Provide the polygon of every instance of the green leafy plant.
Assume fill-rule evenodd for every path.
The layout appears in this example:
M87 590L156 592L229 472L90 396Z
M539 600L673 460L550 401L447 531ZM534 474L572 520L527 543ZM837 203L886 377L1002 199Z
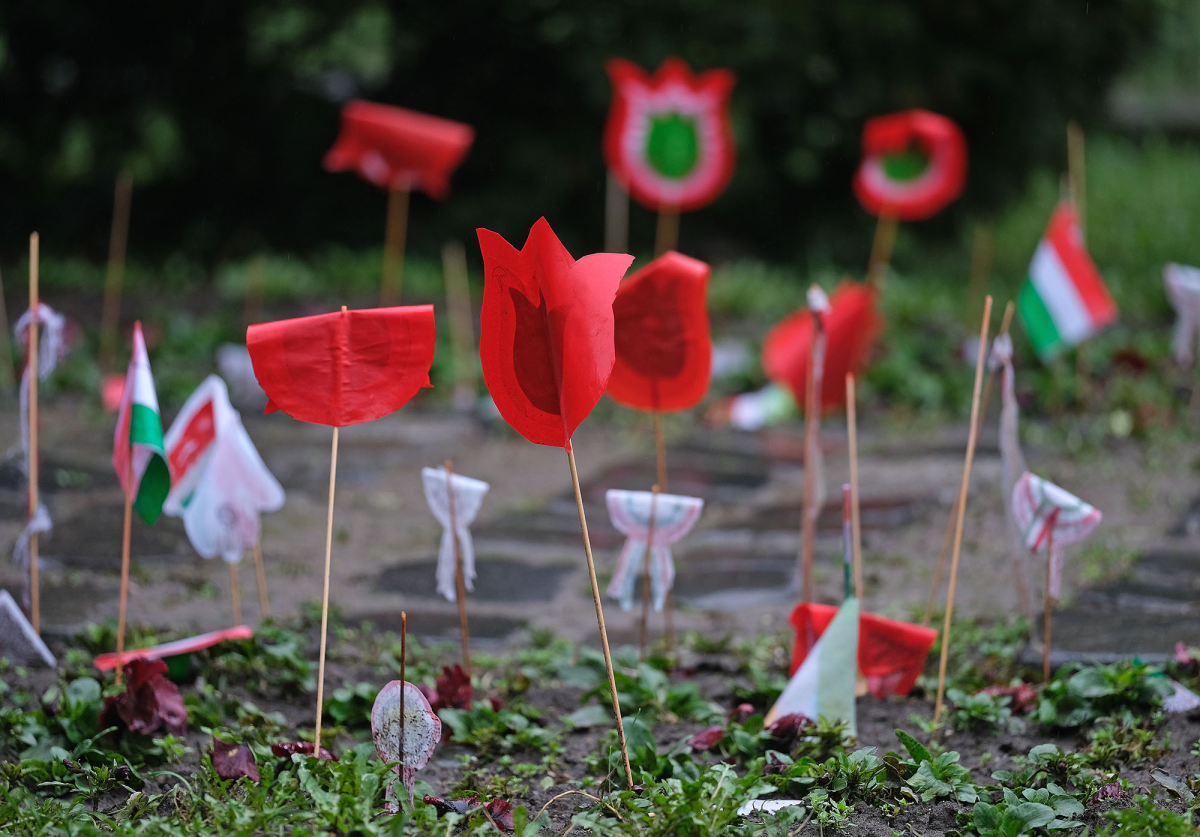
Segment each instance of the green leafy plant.
M959 764L960 755L956 752L945 752L930 761L926 760L919 764L916 771L907 781L922 800L926 802L942 798L950 798L962 802L975 802L978 797L977 789L968 771Z
M1159 670L1142 663L1123 662L1114 664L1060 669L1052 681L1043 688L1038 706L1032 716L1041 725L1052 728L1077 728L1093 722L1099 718L1129 712L1146 712L1161 706L1162 700L1171 693L1171 686Z

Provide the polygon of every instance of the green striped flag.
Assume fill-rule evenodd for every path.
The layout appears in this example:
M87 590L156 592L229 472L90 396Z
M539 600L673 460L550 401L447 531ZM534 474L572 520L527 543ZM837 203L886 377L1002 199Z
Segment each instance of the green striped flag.
M1019 292L1018 309L1036 351L1043 361L1047 361L1064 349L1078 344L1117 320L1118 311L1095 265L1085 248L1074 207L1069 203L1062 203L1055 210L1030 265L1028 279Z
M159 516L170 488L170 476L165 453L163 428L155 389L140 323L134 327L133 350L124 385L118 421L114 436L113 465L126 496L133 496L133 506L146 523L153 524Z
M855 694L859 635L859 604L856 598L848 597L794 674L765 718L766 726L789 714L801 714L814 721L820 717L846 722L852 735L856 734Z

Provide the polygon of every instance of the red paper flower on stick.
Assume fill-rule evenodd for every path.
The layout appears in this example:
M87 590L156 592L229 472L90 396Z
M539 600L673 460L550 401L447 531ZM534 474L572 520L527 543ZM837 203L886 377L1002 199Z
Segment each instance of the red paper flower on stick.
M870 285L846 282L839 286L829 300L830 308L824 322L827 338L824 372L820 397L822 407L826 409L842 406L845 402L845 378L847 373L859 374L865 365L874 342L882 328L883 321L876 309L876 292ZM772 328L764 341L762 360L764 371L772 381L790 388L798 404L804 405L812 339L811 313L805 308L789 316Z
M614 362L614 332L613 301L620 280L634 258L630 255L599 253L574 261L543 217L535 223L523 248L518 252L497 233L481 228L477 231L484 262L485 285L480 328L480 355L486 385L502 417L531 443L569 447L571 435L605 392Z
M621 284L613 304L616 356L608 391L613 399L626 406L649 411L676 411L689 409L702 399L709 386L712 353L706 304L706 297L710 268L706 263L671 251L652 261Z
M330 171L353 170L370 182L384 189L419 189L435 199L442 199L448 194L450 176L464 158L474 139L474 129L468 125L402 108L354 99L344 106L341 118L341 132L324 159L324 167Z
M865 209L875 215L890 215L902 221L918 221L934 215L958 197L964 188L967 168L967 146L962 132L955 122L944 116L924 110L912 110L869 119L863 131L864 158L854 178L855 193Z
M708 205L722 193L732 178L735 162L735 150L728 112L728 100L736 79L733 73L725 69L712 70L696 76L682 59L668 58L651 78L640 67L624 59L611 59L606 68L615 89L604 136L604 152L608 166L634 198L651 209L671 208L688 212Z
M435 329L433 306L424 305L338 312L249 326L246 343L257 379L269 398L266 413L281 410L301 421L341 427L377 419L401 408L421 387L430 386L428 375L434 355Z

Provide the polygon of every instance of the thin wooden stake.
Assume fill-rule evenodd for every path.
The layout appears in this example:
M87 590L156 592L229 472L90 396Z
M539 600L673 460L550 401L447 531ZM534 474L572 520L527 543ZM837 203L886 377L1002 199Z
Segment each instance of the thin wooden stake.
M988 342L988 334L992 304L992 298L989 294L985 299L974 383L970 429L961 483L958 498L958 505L946 611L943 626L938 686L935 708L934 723L939 723L943 707L946 671L951 635L952 616L965 513L965 507L978 432L981 393Z
M29 337L28 361L29 377L28 421L29 425L29 459L27 464L28 472L29 520L36 516L38 505L39 481L38 399L39 381L38 312L40 303L39 290L39 276L40 242L38 232L30 235L30 262L29 287L31 319L28 333ZM35 633L40 634L39 538L38 530L32 529L29 540L30 562L31 625ZM3 336L7 343L7 335Z
M243 624L242 619L240 589L240 585L237 562L228 562L230 575L232 607L233 615L233 625L236 626Z
M858 476L857 429L856 412L856 390L854 374L846 374L847 419L849 454L851 514L852 531L854 592L861 605L863 600L863 584L861 548L860 503Z
M102 371L107 371L112 355L115 350L120 316L120 303L127 248L131 199L132 177L128 170L122 170L117 177L114 194L114 204L110 236L109 258L106 272L101 321L100 348L100 365Z
M456 408L462 411L468 411L474 408L478 396L474 342L474 314L471 302L465 250L461 241L452 241L443 246L443 268L455 377L454 403Z
M627 251L628 237L629 195L612 172L608 171L606 176L605 225L605 251L612 253L623 253Z
M316 754L320 752L321 738L324 678L327 640L327 631L333 525L333 519L339 432L339 427L333 426L327 520L327 532L325 544L324 576L319 661L317 706L314 741Z
M254 544L253 555L255 565L257 585L260 607L261 619L266 620L270 618L270 610L261 542Z
M667 472L665 438L662 415L660 411L654 410L653 415L653 421L656 461L656 478L660 490L665 491L667 486Z
M244 329L260 321L263 294L264 276L264 260L262 254L256 254L247 265L246 288L244 300Z
M679 236L680 222L680 213L677 207L661 207L658 212L656 232L655 255L659 256L668 251L677 249Z
M123 653L124 649L130 553L131 516L133 501L133 478L132 457L130 454L126 483L124 515L119 608L116 656L116 683L120 687L123 677Z
M380 297L381 307L397 304L402 296L403 279L410 192L406 187L389 190L385 231L385 237Z
M1076 210L1081 237L1086 241L1086 190L1085 167L1085 144L1084 133L1081 127L1075 120L1068 122L1067 131L1069 193Z
M652 488L651 506L647 532L647 544L643 556L643 575L642 608L640 635L640 658L644 660L646 656L648 646L649 626L648 627L651 593L651 572L652 548L655 526L657 499L661 487L656 483Z
M1046 584L1044 596L1043 681L1047 683L1050 681L1051 669L1050 653L1051 645L1051 621L1052 601L1050 591L1052 567L1051 566L1053 546L1053 527L1055 522L1052 517L1047 534Z
M898 226L898 220L894 215L883 213L878 216L867 273L867 283L876 288L881 286L893 253Z
M818 454L820 418L820 383L817 379L817 346L823 330L823 317L811 312L812 323L805 405L804 481L802 507L800 563L801 587L801 602L814 602L814 588L812 566L815 543L816 519L820 511L816 506L817 491L815 465Z
M399 765L402 774L403 768L405 749L404 742L405 698L407 643L407 624L406 611L401 611L401 644L400 677L401 681L400 700Z
M0 279L0 326L5 331L0 336L0 390L7 392L13 388L15 382L14 375L12 350L11 346L7 312L4 300L3 285L2 279Z
M456 527L456 508L452 480L454 471L451 460L447 459L444 464L446 473L447 493L450 527L454 549L456 586L456 597L458 605L463 651L463 666L469 679L472 674L469 632L466 604L466 591L461 546Z
M634 785L616 685L599 588L595 570L584 508L573 449L569 441L566 448L580 523L590 581L610 690L610 694L628 788L632 790Z
M956 496L950 511L934 576L923 617L922 624L929 625L932 619L933 608L940 589L950 551L956 518L958 501ZM980 429L987 412L994 383L999 370L992 370L985 381L978 419L980 427L976 428L976 433ZM1008 334L1015 309L1014 302L1010 300L1006 305L997 339ZM1019 599L1022 612L1028 612L1028 594L1022 576L1018 574L1016 578Z
M975 225L973 236L968 284L968 310L976 310L986 292L992 267L994 247L994 229L992 223L980 222Z

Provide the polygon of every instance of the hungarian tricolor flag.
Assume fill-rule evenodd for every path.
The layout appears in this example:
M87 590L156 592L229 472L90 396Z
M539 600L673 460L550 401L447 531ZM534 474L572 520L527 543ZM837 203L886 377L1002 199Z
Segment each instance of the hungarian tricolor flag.
M1056 208L1030 265L1028 278L1018 296L1018 310L1036 351L1043 361L1047 361L1064 349L1078 344L1116 321L1118 314L1116 307L1084 244L1074 206L1064 201Z
M165 452L163 428L155 389L140 322L134 326L132 355L126 377L114 439L113 465L126 496L133 498L133 506L146 523L153 524L159 516L170 488L170 477Z

